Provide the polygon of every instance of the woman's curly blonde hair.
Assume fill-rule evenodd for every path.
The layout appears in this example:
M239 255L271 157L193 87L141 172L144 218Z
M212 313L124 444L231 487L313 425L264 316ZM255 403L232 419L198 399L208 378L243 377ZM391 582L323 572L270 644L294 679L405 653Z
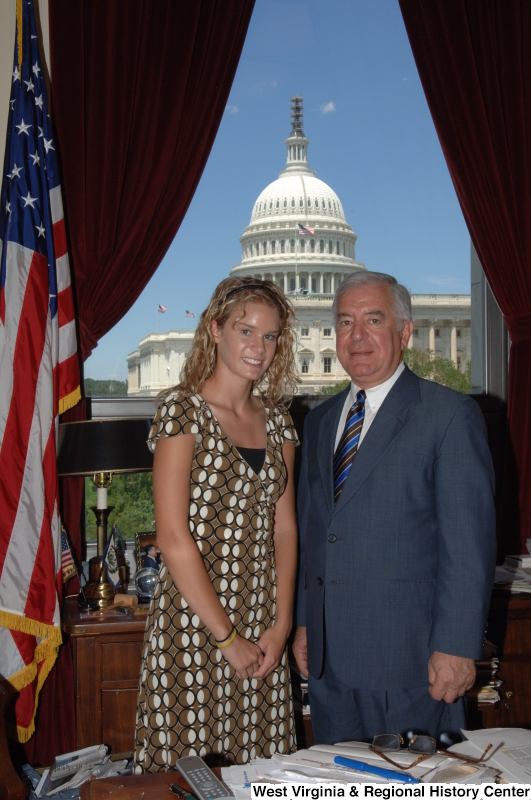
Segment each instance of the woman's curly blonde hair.
M207 379L213 374L216 364L217 352L211 329L211 323L214 319L219 327L223 326L235 308L242 307L242 318L245 313L246 303L251 301L265 304L276 309L280 319L280 331L277 341L277 349L271 365L253 388L259 391L265 404L272 408L282 400L289 400L293 395L300 380L297 376L295 368L295 336L294 332L295 316L293 307L280 288L271 281L252 278L227 278L220 283L215 290L208 306L201 315L190 352L182 369L180 383L171 389L163 391L159 397L177 390L187 395L200 393ZM248 286L232 295L230 291Z

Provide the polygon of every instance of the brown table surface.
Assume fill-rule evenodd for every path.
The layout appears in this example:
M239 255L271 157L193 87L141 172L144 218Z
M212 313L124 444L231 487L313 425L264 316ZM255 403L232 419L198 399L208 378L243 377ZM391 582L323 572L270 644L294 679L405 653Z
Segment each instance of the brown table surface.
M190 791L191 789L178 771L169 771L135 776L119 777L90 781L82 785L80 792L80 800L104 800L108 798L112 800L172 800L179 800L177 796L170 791L169 784L174 783ZM218 767L212 770L221 779L221 771Z
M83 635L93 627L97 630L97 634L114 633L118 630L134 632L145 630L148 605L135 606L136 613L131 611L126 614L119 612L114 612L112 617L106 617L101 615L81 617L77 603L77 596L66 598L63 608L62 617L62 628L65 633L72 635Z

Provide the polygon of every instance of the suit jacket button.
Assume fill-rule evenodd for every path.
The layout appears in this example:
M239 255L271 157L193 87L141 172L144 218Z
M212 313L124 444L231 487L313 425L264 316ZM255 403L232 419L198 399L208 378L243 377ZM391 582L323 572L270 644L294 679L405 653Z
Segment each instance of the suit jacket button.
M334 534L330 534L328 537L328 541L331 543L334 543L337 539L337 538Z
M323 582L321 577L318 577L317 580L317 584L320 586L322 586Z

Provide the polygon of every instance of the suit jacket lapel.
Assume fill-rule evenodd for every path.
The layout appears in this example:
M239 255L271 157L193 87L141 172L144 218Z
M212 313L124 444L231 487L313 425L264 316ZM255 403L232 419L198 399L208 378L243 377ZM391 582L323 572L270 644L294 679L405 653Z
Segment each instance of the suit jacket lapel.
M337 430L342 411L347 395L350 391L350 384L347 389L339 394L331 403L327 412L321 421L319 428L318 445L318 449L317 456L326 499L331 515L334 509L333 468L333 458L334 448Z
M338 513L360 488L394 440L412 420L413 415L412 408L421 402L419 383L419 378L406 367L404 371L392 388L384 401L370 427L355 458L339 499L335 506L334 513Z

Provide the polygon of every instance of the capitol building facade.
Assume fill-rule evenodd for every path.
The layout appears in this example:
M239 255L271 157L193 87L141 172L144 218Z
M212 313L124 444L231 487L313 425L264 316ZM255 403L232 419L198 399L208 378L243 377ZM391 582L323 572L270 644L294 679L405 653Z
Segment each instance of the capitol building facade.
M347 377L337 359L335 348L335 333L331 310L335 289L347 274L367 268L355 258L356 235L346 220L341 202L333 190L316 176L308 162L308 141L303 132L302 98L292 98L292 130L286 142L287 162L279 177L265 188L255 202L250 222L240 239L242 258L230 271L232 277L251 277L270 280L278 284L294 303L297 321L297 361L301 382L298 393L310 393L343 380ZM414 329L409 346L433 350L435 355L451 359L463 372L471 355L470 319L471 315L470 295L412 294ZM194 336L193 329L149 334L140 341L139 348L128 356L128 395L153 396L162 389L176 384Z

